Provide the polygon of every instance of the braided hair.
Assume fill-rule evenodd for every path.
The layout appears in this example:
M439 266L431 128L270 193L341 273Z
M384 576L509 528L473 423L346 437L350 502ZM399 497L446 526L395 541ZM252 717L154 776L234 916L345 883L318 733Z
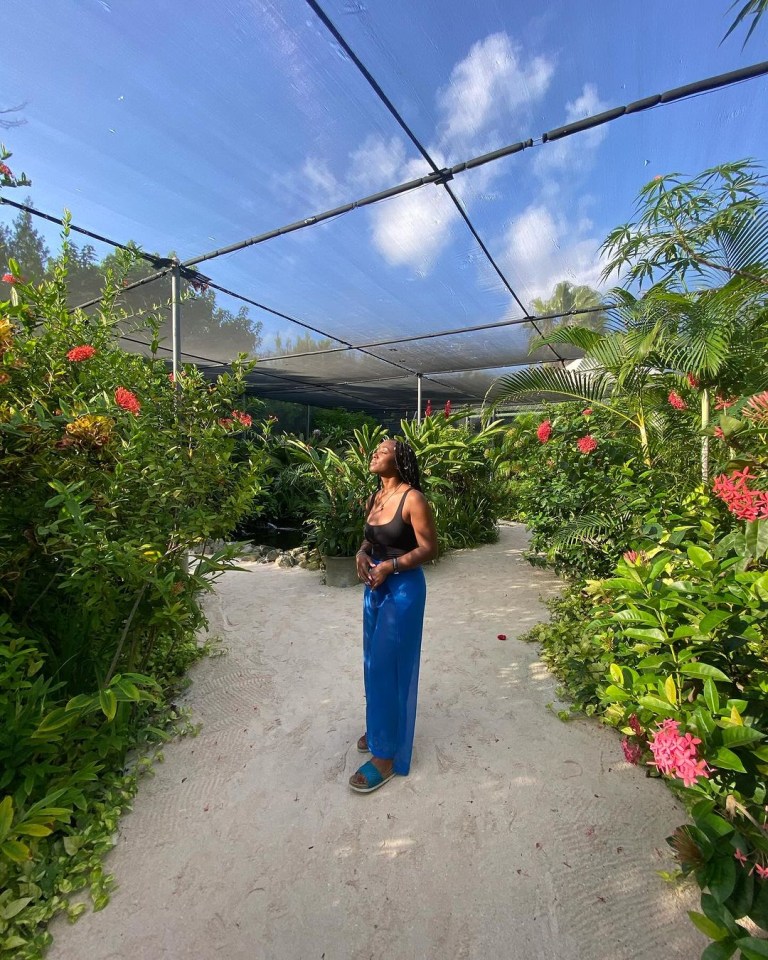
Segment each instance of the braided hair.
M419 467L414 450L406 441L395 440L395 465L403 481L408 484L417 491L421 491Z

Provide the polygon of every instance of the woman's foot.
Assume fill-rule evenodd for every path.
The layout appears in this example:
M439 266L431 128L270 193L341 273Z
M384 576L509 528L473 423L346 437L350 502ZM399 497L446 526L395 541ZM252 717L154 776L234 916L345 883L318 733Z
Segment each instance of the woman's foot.
M381 786L394 776L392 759L384 759L373 757L354 774L349 778L349 784L352 789L361 792L371 792ZM367 776L366 768L369 768Z
M368 753L369 751L367 739L367 734L363 734L357 742L357 748L359 752L364 753Z

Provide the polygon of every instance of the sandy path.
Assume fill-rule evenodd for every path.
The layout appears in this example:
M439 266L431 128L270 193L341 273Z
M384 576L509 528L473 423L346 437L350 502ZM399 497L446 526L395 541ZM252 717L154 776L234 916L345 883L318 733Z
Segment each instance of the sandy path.
M413 771L370 796L352 795L345 783L360 761L354 742L363 729L359 611L362 589L336 590L321 585L318 573L256 566L224 576L211 607L212 630L223 636L229 654L200 664L187 700L204 726L200 736L169 746L154 779L145 782L108 863L119 885L105 912L85 915L73 928L57 921L52 960L432 960L690 960L706 945L684 915L698 897L664 885L654 871L669 865L664 838L684 817L664 786L623 762L616 734L586 719L564 724L546 708L556 685L531 646L513 639L546 615L538 597L558 589L552 576L523 562L524 532L518 527L504 527L499 544L452 555L428 572L429 591Z

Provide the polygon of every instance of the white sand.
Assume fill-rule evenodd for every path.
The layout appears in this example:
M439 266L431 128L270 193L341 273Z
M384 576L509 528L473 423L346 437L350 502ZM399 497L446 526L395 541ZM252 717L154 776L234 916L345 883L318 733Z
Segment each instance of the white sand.
M685 917L698 900L695 889L667 886L654 871L671 866L664 839L685 816L663 784L624 762L616 733L584 718L564 725L547 707L557 686L530 646L514 639L546 616L539 598L559 589L551 574L532 568L519 557L526 538L520 527L504 527L499 544L453 554L427 572L429 587L414 761L410 777L397 778L369 797L352 794L346 781L362 760L354 745L364 728L360 628L361 587L343 590L324 587L317 573L253 565L225 576L210 607L212 630L223 637L229 654L198 665L187 701L204 725L200 735L169 746L154 778L145 782L107 865L119 883L109 907L70 926L55 922L52 960L423 960L695 960L706 943Z

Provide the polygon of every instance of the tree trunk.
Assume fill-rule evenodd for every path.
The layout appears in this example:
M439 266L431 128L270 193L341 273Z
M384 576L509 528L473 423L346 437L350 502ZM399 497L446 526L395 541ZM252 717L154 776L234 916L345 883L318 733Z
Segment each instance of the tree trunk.
M702 483L706 484L708 482L709 470L709 435L702 436L701 453L701 471ZM708 389L704 388L701 395L701 425L703 431L708 427L710 417L709 396Z

